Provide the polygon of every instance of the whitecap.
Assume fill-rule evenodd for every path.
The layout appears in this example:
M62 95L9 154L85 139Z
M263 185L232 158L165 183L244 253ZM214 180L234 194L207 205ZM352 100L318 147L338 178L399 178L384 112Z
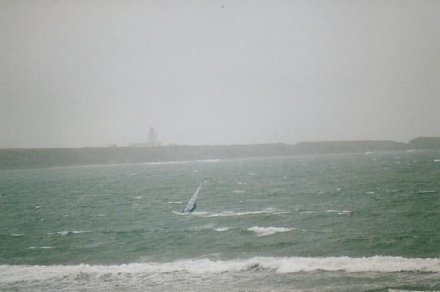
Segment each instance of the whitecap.
M331 209L326 211L328 213L336 213L338 215L350 215L354 212L350 210L337 210Z
M75 230L71 230L73 231L61 231L53 233L47 233L50 235L58 234L59 235L64 236L72 234L76 234L91 233L91 231Z
M339 215L350 215L354 212L350 210L343 210L337 213Z
M231 229L230 227L217 227L219 228L214 228L214 230L219 232L223 232L227 231Z
M195 212L191 213L192 215L200 217L232 217L237 216L258 215L272 215L285 214L289 212L280 211L269 209L263 209L265 210L251 211L243 211L239 212L229 211L225 211L218 213L199 212Z
M222 160L220 159L205 159L201 160L197 160L197 162L206 163L214 163L219 162Z
M435 190L421 190L417 191L418 194L422 194L433 193L437 193L437 191Z
M191 230L198 231L205 230L210 230L220 232L224 232L233 229L232 227L216 227L215 224L211 223L210 224L206 224L201 226L195 226L188 229Z
M276 233L280 233L292 231L297 229L295 228L276 227L263 227L255 226L250 228L247 230L255 232L257 235L258 236L267 236L272 235Z
M183 202L179 201L169 201L166 203L171 204L180 204Z
M73 234L78 234L87 233L91 233L91 231L86 231L78 230L74 230L70 232Z
M10 236L17 237L21 237L25 235L21 233L14 233L9 235L12 235Z
M32 246L27 248L32 250L35 249L52 249L55 247L51 246L43 246L39 247L35 246Z

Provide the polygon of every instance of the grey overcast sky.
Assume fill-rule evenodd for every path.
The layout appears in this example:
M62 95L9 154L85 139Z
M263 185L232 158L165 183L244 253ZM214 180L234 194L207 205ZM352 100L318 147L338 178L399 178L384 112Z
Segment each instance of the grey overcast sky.
M440 1L346 0L321 1L195 0L156 1L140 0L0 0L0 147L72 147L118 145L147 141L149 127L154 126L162 143L196 144L292 143L314 140L384 139L405 141L418 136L440 136Z

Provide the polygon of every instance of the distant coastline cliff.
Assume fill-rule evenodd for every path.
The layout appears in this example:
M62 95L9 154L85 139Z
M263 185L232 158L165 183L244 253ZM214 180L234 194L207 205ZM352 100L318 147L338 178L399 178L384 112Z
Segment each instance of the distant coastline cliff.
M440 149L440 137L420 137L410 141L408 144L410 149Z
M81 148L33 149L0 149L0 169L44 168L49 167L65 166L111 164L137 163L190 160L211 159L219 159L257 157L284 156L332 153L353 153L415 150L430 149L440 149L440 137L420 137L405 143L384 140L378 141L371 140L359 141L334 141L312 142L303 142L296 144L266 144L244 145L190 146L180 146L176 145L156 147L117 147Z

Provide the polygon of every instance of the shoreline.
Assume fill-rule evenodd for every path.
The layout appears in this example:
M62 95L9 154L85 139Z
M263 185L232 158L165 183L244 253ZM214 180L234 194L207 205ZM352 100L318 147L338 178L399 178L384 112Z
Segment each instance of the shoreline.
M262 157L307 155L324 154L385 152L400 151L431 150L440 149L440 138L432 137L424 137L411 140L407 143L384 140L340 141L303 142L295 144L285 144L281 143L273 144L225 145L195 146L173 145L168 146L142 147L98 147L76 148L38 148L0 149L0 169L13 169L59 167L89 165L127 164L136 163L162 163L172 161L190 161L220 159L255 158Z

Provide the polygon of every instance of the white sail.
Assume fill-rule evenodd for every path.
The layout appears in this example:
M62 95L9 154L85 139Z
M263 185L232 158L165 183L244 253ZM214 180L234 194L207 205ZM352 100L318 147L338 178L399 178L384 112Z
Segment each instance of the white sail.
M196 190L188 202L186 206L182 211L182 213L190 213L196 209L196 203L197 197L202 185L202 182L197 188Z

